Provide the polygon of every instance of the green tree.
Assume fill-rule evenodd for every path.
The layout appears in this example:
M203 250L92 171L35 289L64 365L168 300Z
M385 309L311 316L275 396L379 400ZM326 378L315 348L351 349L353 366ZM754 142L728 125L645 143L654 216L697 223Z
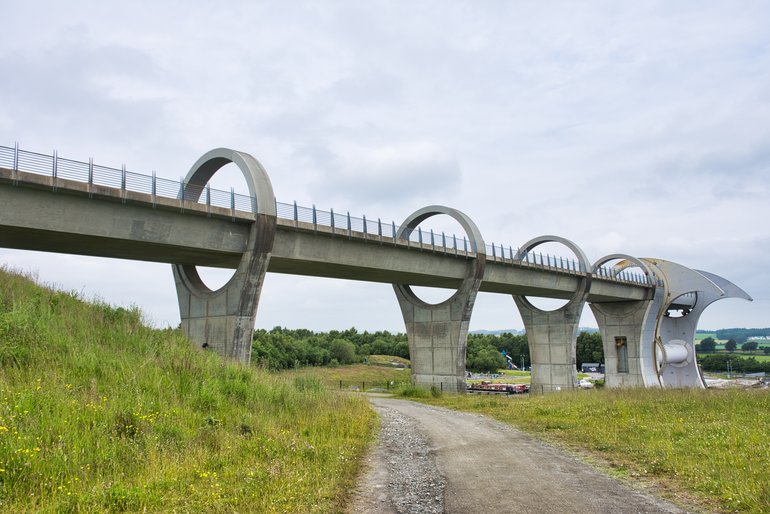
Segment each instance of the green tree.
M330 347L329 352L332 358L337 360L341 364L352 364L356 359L356 348L354 344L344 339L339 338L333 340Z
M506 366L506 359L494 347L488 346L484 346L467 359L466 368L472 371L483 373L494 373Z
M748 341L741 346L741 350L747 352L749 352L757 350L758 346L758 342L756 341Z
M725 349L729 352L733 352L737 349L737 344L735 340L733 339L729 339L725 344Z
M583 363L589 362L594 363L601 363L604 359L602 339L600 333L596 332L591 333L584 331L577 336L576 351L576 360L577 368L580 369Z
M716 344L715 340L711 337L706 337L700 342L698 346L700 351L705 352L714 352L716 348Z

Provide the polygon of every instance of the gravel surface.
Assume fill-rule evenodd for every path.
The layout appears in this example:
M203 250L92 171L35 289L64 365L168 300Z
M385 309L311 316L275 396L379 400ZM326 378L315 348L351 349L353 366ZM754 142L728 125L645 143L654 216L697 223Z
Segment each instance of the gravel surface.
M437 470L434 453L429 448L427 440L414 420L389 407L374 405L381 418L379 442L367 458L365 475L358 487L349 512L354 513L384 514L399 513L444 513L444 490L446 482Z
M561 513L570 512L611 513L659 513L680 514L686 511L645 491L622 482L598 471L570 454L542 442L509 426L479 415L458 412L397 399L371 397L371 401L381 417L382 425L379 442L367 457L366 469L353 496L348 512L376 514L409 513L483 513L490 512Z

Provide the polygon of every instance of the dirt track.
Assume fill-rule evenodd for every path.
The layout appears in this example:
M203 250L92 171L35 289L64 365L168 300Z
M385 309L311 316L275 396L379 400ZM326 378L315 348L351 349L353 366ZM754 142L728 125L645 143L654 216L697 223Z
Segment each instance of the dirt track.
M396 399L370 398L382 418L383 424L379 444L369 456L368 471L359 485L349 512L378 514L410 512L482 513L489 512L560 513L574 512L595 513L680 513L687 512L671 504L629 487L617 480L595 470L571 455L541 442L515 429L482 416L467 414Z

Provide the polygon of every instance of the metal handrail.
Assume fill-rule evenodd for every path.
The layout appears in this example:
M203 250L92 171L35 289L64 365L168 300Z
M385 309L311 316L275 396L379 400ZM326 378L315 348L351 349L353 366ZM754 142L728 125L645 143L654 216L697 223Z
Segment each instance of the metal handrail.
M154 170L150 176L127 171L125 167L113 168L93 164L92 160L85 162L62 158L54 151L52 155L20 150L17 142L13 147L0 146L0 166L12 170L15 185L19 171L52 177L53 189L61 188L61 180L70 180L88 184L90 193L92 185L119 189L124 200L127 192L151 194L154 208L157 198L178 199L182 205L186 201L230 210L234 217L236 211L256 213L256 197L204 186L185 185L183 177L178 181L156 177ZM298 206L295 202L289 204L275 201L278 218L290 221L297 226L301 223L310 224L316 232L320 226L331 231L332 235L343 234L347 237L399 244L397 237L400 227L393 222L385 223L379 218L356 217L331 210L326 211L311 207ZM576 260L529 251L521 260L516 259L519 249L489 242L485 246L486 258L494 262L529 268L539 268L557 272L583 276L588 272ZM455 235L435 232L418 227L404 232L406 247L458 257L474 258L477 250L465 235L461 240ZM617 273L608 266L602 266L592 276L604 280L650 286L661 285L654 277L625 271Z

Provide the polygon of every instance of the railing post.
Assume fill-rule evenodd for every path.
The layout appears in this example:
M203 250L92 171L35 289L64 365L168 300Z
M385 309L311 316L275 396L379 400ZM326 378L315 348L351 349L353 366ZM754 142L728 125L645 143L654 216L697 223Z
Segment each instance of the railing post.
M431 243L432 251L435 252L435 246L434 233L432 227L430 230L430 239Z
M367 233L367 222L366 217L367 216L363 215L363 227L364 239L366 239Z
M347 211L347 226L348 238L351 239L352 237L352 225L350 213L351 212Z
M463 245L464 251L467 258L468 249L466 236L463 236Z
M152 183L151 185L152 189L151 193L152 201L153 208L156 208L157 202L157 181L156 172L154 169L152 172Z
M180 199L180 209L183 213L184 209L185 192L184 183L184 178L180 176L179 185L179 195L178 195ZM234 208L233 211L233 220L235 217L234 212ZM234 200L233 198L233 202L234 204Z
M331 230L333 237L335 233L335 224L334 213L333 208L330 208L331 226Z
M442 244L443 252L446 253L447 248L445 232L443 230L442 233Z
M18 176L19 146L18 142L15 142L14 145L13 169L13 184L15 187L18 183Z
M53 152L52 175L52 184L53 192L57 190L58 156L57 152L55 149Z
M293 203L293 213L294 217L295 227L296 229L298 226L298 208L296 200Z
M418 240L420 248L420 251L422 251L423 237L421 228L418 227Z
M231 199L230 197L231 203L231 214L232 220L235 220L235 196L234 189L235 188L231 187Z
M206 196L207 216L211 217L210 216L211 210L211 188L210 183L206 183Z
M125 164L123 164L121 170L121 197L122 203L126 203L126 169Z
M382 219L378 218L378 231L379 241L381 245L382 243L383 236L382 229L382 225L381 220Z
M513 265L514 259L514 255L512 249L512 248L509 244L509 252L512 263Z
M496 260L496 252L495 245L496 244L492 243L492 255L493 261Z
M396 228L395 223L396 222L392 221L392 236L394 245L395 247L397 243L396 238Z
M316 232L317 230L317 215L316 208L315 204L313 204L312 209L312 220L313 228Z

